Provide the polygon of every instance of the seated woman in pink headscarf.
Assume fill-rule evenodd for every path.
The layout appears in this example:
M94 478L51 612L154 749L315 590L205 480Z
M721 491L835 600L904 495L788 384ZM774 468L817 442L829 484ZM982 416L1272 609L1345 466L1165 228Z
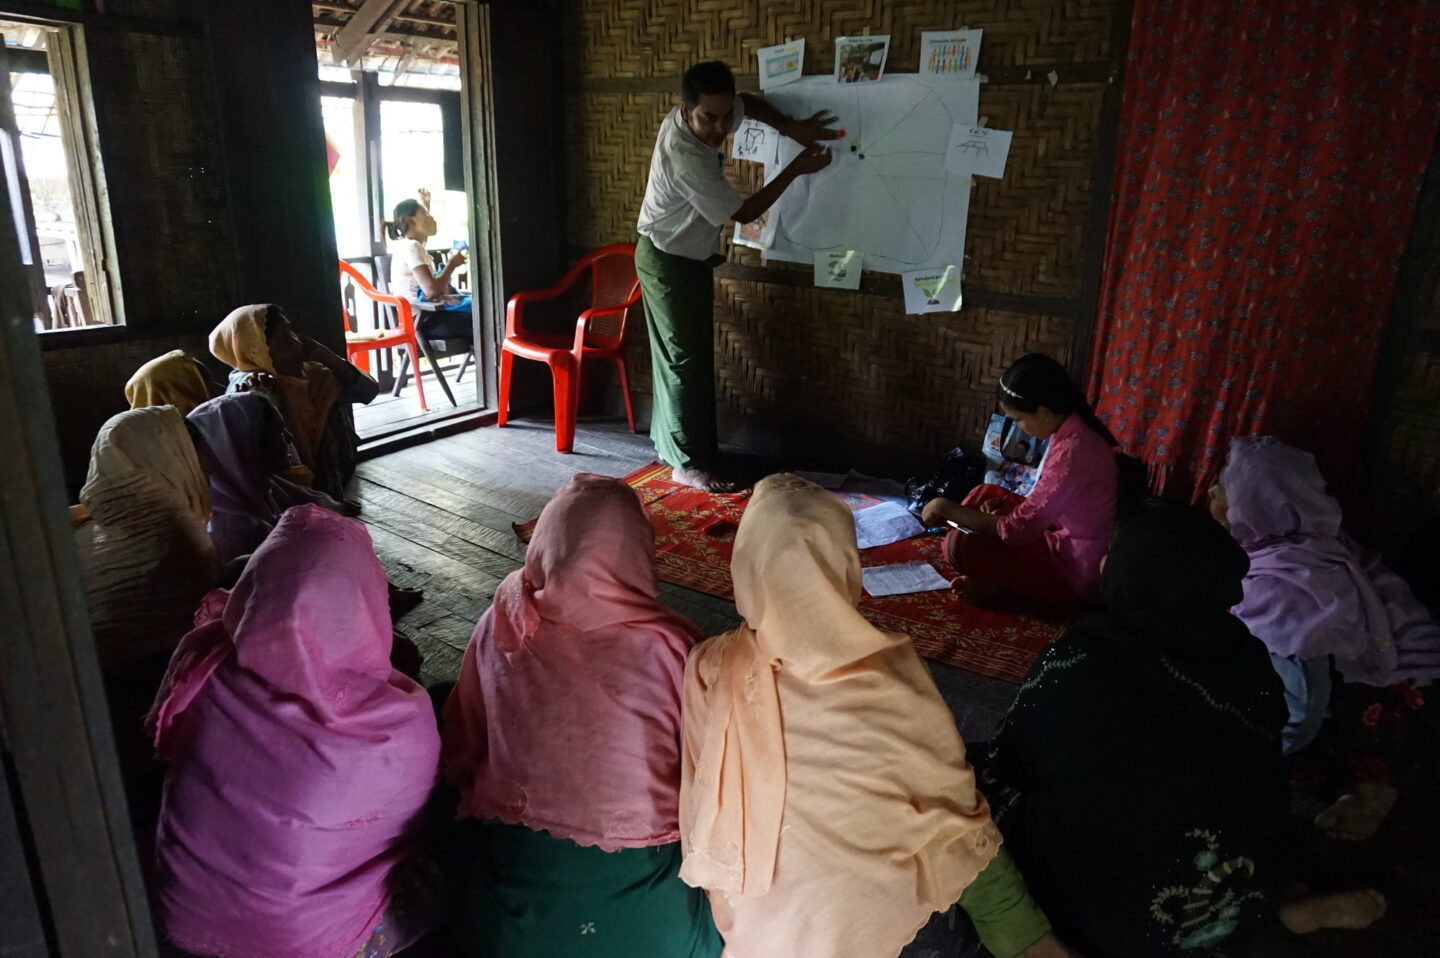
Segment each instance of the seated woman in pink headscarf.
M157 753L168 765L157 837L156 909L170 941L195 955L241 958L384 958L410 945L439 919L410 860L416 849L420 814L438 777L439 741L432 706L424 690L389 665L391 634L384 575L363 525L310 504L290 509L253 556L232 592L212 591L174 656L150 717Z
M1402 682L1412 689L1433 683L1440 674L1440 627L1403 580L1343 532L1341 506L1329 493L1313 456L1268 436L1233 439L1221 477L1210 492L1211 511L1250 555L1251 567L1244 584L1244 599L1234 612L1270 650L1271 661L1284 683L1290 718L1283 737L1287 753L1303 748L1318 735L1332 699L1332 667L1349 684L1383 689ZM1340 838L1368 837L1389 811L1398 794L1392 782L1367 779L1319 822Z
M722 949L703 894L679 881L680 688L687 654L699 637L693 625L658 603L653 531L634 490L617 480L581 473L559 491L540 516L523 568L504 579L466 649L460 679L444 708L444 777L461 791L459 815L480 820L481 846L463 913L465 954L501 958L714 958Z
M998 398L1002 411L1035 439L1050 439L1041 474L1030 496L1021 497L994 485L980 485L960 504L940 496L926 504L923 517L928 526L953 525L944 545L947 557L961 574L955 585L968 601L979 602L1005 592L1044 606L1068 609L1098 598L1101 564L1116 516L1119 480L1114 437L1094 413L1082 392L1056 360L1044 354L1027 354L1009 366L999 379Z
M957 902L973 918L982 941L997 958L1066 956L1006 854L951 714L907 635L879 631L860 614L861 577L852 516L836 497L794 475L779 475L760 482L741 522L731 565L742 626L703 643L688 661L684 685L684 740L680 819L686 883L707 889L728 958L893 958L960 954L952 908Z

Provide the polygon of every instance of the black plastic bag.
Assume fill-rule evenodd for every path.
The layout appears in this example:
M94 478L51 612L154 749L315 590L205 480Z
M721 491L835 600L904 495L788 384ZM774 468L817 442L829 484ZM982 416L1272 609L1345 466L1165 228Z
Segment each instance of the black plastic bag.
M962 447L955 447L945 454L933 470L911 477L906 484L907 506L916 517L920 516L926 503L937 497L943 497L959 502L982 481L984 470L984 460L967 455Z

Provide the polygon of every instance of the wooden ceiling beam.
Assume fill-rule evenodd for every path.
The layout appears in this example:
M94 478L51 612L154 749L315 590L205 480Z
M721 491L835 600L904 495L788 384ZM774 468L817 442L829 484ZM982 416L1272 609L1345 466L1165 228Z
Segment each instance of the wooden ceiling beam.
M389 24L394 15L404 6L407 0L365 0L344 25L338 29L334 37L332 55L337 63L345 65L359 65L368 46Z
M455 21L431 16L403 13L396 13L391 19L396 20L455 30L456 26ZM315 2L311 4L313 10L320 11L331 11L337 13L353 15L356 11L354 7L336 3Z

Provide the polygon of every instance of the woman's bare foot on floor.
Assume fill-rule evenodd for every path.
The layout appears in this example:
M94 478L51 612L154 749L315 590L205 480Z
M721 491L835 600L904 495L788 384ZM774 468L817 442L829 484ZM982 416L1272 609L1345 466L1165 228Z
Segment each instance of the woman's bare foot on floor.
M1367 839L1373 836L1393 808L1399 792L1392 786L1376 782L1365 782L1357 786L1355 792L1343 796L1316 817L1315 825L1329 837L1340 840L1353 841Z
M978 606L983 605L995 599L1001 594L1002 590L999 586L972 575L961 575L951 581L950 587L957 595L969 604Z
M745 487L741 483L721 477L701 469L674 467L672 471L671 482L718 494L729 494L741 492Z
M1386 898L1375 889L1362 889L1323 895L1314 895L1294 901L1280 907L1278 916L1289 931L1296 934L1308 934L1321 929L1338 929L1357 930L1366 928L1384 915L1387 907Z

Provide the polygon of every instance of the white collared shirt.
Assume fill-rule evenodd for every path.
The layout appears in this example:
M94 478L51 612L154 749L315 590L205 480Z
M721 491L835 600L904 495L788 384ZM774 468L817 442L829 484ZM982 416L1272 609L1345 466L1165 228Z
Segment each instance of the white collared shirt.
M638 221L638 231L664 252L696 260L705 260L715 252L718 231L743 205L743 199L724 177L724 156L696 137L683 118L680 106L672 109L661 124L651 161L647 186ZM738 128L744 113L743 100L735 96L731 132Z

